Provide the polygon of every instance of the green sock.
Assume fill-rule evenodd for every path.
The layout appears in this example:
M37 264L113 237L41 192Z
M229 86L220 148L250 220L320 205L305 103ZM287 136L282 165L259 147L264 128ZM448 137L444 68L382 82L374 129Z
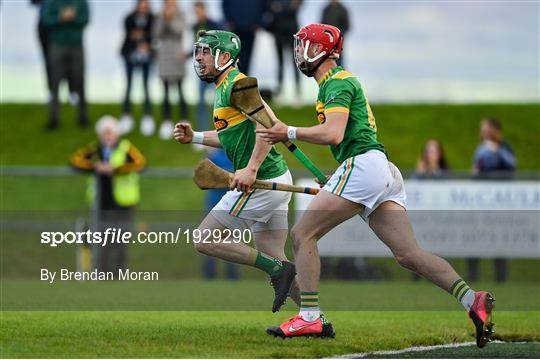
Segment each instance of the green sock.
M265 272L270 276L274 275L280 271L283 267L282 262L279 260L271 257L261 252L257 251L257 253L254 265L256 268L260 269Z
M460 279L456 280L450 289L450 293L459 301L461 302L466 293L470 290L472 290L470 288L464 280L460 278Z
M301 292L301 300L300 309L308 311L311 310L319 309L319 297L318 292Z

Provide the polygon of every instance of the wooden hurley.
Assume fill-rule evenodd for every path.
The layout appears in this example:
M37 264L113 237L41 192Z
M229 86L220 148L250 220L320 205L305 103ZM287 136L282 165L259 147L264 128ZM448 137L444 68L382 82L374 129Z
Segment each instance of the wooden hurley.
M257 79L252 77L247 77L234 82L231 94L231 104L247 116L260 124L266 128L271 128L274 124L272 119L265 108L258 87ZM327 178L301 150L289 140L282 143L298 158L319 181L323 184L327 182Z
M233 174L224 170L216 165L212 161L205 159L200 161L194 171L193 178L194 181L199 188L203 190L210 189L216 189L229 188L230 182L233 178ZM292 185L273 182L260 180L256 180L252 187L255 189L272 190L292 192L303 193L313 195L318 193L320 189Z

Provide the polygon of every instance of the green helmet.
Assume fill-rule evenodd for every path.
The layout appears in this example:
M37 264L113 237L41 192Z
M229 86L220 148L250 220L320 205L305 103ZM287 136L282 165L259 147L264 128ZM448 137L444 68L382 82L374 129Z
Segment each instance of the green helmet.
M238 60L241 48L241 42L238 36L231 32L219 30L214 30L206 31L202 30L197 33L197 40L194 45L194 64L197 75L204 81L211 82L225 70L232 65L235 65ZM214 63L215 69L219 72L217 76L207 75L201 75L200 71L201 67L195 60L198 51L204 48L209 48L211 53L214 58ZM221 66L218 65L218 61L219 55L224 52L230 53L231 58L227 63Z

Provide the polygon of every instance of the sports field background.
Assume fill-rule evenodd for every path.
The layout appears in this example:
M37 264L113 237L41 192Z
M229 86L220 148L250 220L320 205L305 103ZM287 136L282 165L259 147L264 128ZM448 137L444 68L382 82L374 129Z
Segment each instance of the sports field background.
M436 138L443 143L449 164L454 170L470 170L472 165L472 155L479 141L479 123L482 118L488 116L497 118L502 122L505 139L512 145L518 160L518 170L540 170L540 151L537 145L540 137L539 104L469 104L465 105L421 104L371 104L377 123L379 140L385 144L392 160L400 169L409 170L415 167L423 144L427 139ZM61 128L54 132L42 132L46 119L46 106L38 104L0 104L2 165L66 165L69 155L81 145L96 138L93 130L77 128L75 110L69 106L62 106ZM201 154L193 151L190 146L182 146L172 141L162 141L156 136L144 137L136 131L128 136L142 151L147 158L149 166L172 166L189 167L195 165ZM276 107L271 104L277 115L282 121L295 126L311 126L317 123L314 106L305 106L297 109L289 107ZM330 171L338 167L327 147L301 143L302 148L320 167ZM104 104L93 104L90 108L90 118L95 120L106 114L120 116L120 105ZM298 168L302 165L282 147L278 145L292 169ZM140 108L135 108L135 118L141 117ZM159 114L160 110L156 105L154 113ZM191 107L191 114L195 114L195 108Z
M478 131L480 119L485 116L498 117L503 124L505 138L513 147L518 159L518 171L540 172L540 150L538 144L540 140L540 107L536 104L483 104L469 105L373 104L381 140L387 148L392 161L405 172L414 168L423 144L428 138L438 138L444 145L448 161L452 169L462 173L470 170L472 154L479 140ZM78 147L96 138L93 129L81 129L76 125L74 108L63 106L61 129L54 132L44 132L42 127L45 122L46 107L36 104L0 104L0 150L2 167L18 165L53 166L67 166L69 157ZM85 199L86 176L12 176L2 174L0 188L1 193L0 210L5 211L67 211L68 216L74 219L81 215L89 216ZM195 218L203 216L203 194L189 178L167 178L141 177L142 196L139 210L147 212L178 211ZM140 268L157 269L167 277L199 277L201 258L191 247L184 246L177 254L164 247L138 246L131 249L130 264ZM206 155L174 141L162 141L157 136L144 137L135 131L127 137L136 144L147 158L148 167L191 168ZM24 277L35 272L39 264L25 260L25 243L31 244L32 239L3 242L5 249L14 255L5 260L4 275ZM540 281L540 262L536 260L510 260L510 281ZM314 109L310 107L294 108L274 106L276 114L285 122L308 126L315 123ZM321 168L331 173L337 165L328 148L302 143L301 147ZM370 263L385 266L392 280L410 280L410 274L388 259L371 259ZM92 104L91 118L96 119L105 114L118 115L119 106L110 104ZM277 145L294 173L306 174L300 163L281 146ZM75 258L70 248L59 248L53 254L61 261L74 264ZM493 279L493 263L485 261L482 265L481 280ZM259 272L251 269L241 269L245 277L260 276ZM452 262L458 271L463 272L465 268L462 260L457 259Z
M402 269L391 259L368 259L369 263L387 269L389 281L380 282L324 281L321 286L321 301L338 332L335 340L296 339L283 341L265 336L264 329L293 315L295 307L288 302L284 312L273 314L267 309L272 291L261 272L243 267L240 282L200 280L202 258L190 247L136 246L130 249L130 266L143 270L158 270L164 277L155 283L63 283L49 286L36 280L42 259L70 267L76 263L73 248L61 247L52 250L36 246L35 230L17 231L2 229L0 357L318 357L448 343L473 341L471 326L460 306L448 295L424 281L412 283L409 272ZM402 105L374 104L373 108L380 133L392 160L403 170L414 169L423 142L433 137L443 142L451 168L468 172L478 139L479 120L485 115L501 118L506 139L513 147L518 159L518 170L536 172L540 171L540 111L538 105ZM497 338L506 341L537 341L524 344L495 344L483 350L470 347L439 352L432 356L455 357L540 357L540 260L510 260L507 284L493 284L492 261L482 261L481 282L470 284L475 288L492 290L497 298L495 317ZM42 104L0 104L0 166L66 166L70 155L76 148L96 138L92 129L78 129L74 112L69 106L63 106L62 127L55 133L42 132L46 111ZM84 176L15 176L2 174L0 188L0 208L5 216L16 213L23 216L40 210L56 216L64 211L70 219L88 212L84 197L86 181ZM203 192L197 189L189 178L165 178L143 177L141 211L182 211L194 217L202 214ZM164 142L156 137L145 138L135 132L129 137L147 157L149 167L190 168L204 155L172 141ZM290 124L307 125L316 122L312 107L276 108L277 115ZM302 144L302 149L328 172L337 167L327 148ZM92 104L91 118L96 119L105 114L118 115L118 105ZM293 172L302 172L298 162L279 146ZM452 259L457 271L464 273L464 260Z

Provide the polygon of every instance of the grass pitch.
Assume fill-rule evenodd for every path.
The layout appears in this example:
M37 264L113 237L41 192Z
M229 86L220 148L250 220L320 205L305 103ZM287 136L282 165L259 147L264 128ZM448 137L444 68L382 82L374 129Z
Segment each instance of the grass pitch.
M32 279L2 279L1 310L18 311L123 311L127 310L150 311L270 311L274 292L265 278L232 282L219 280L207 281L191 279L162 279L156 281L57 281L51 284L45 281L39 281L36 274ZM414 311L452 312L462 310L461 305L448 294L426 281L416 283L400 281L361 282L351 281L331 281L325 280L320 283L320 299L322 307L326 312L343 311L370 311L381 312ZM496 314L503 311L524 312L531 313L540 312L540 287L539 283L517 282L504 284L484 283L475 283L470 285L475 289L486 289L493 293L496 299ZM298 308L292 301L288 301L282 310L294 311Z
M266 335L264 331L266 326L278 324L293 312L273 314L269 312L208 312L2 312L1 343L2 357L19 358L62 358L66 357L83 358L89 357L108 358L172 357L177 358L225 357L232 358L316 358L347 354L406 348L413 346L472 341L472 326L463 311L422 312L418 311L408 312L387 311L383 312L335 312L327 313L336 328L336 339L325 339L300 338L283 340ZM540 312L502 312L497 313L497 337L501 339L540 341ZM538 357L538 346L507 345L503 348L496 344L493 348L478 349L473 347L452 350L460 357ZM431 354L446 357L453 357L451 352Z
M164 291L161 284L147 288L127 288L118 283L96 284L69 283L59 288L43 288L26 282L4 278L7 268L31 269L41 257L32 250L2 260L0 331L0 358L135 358L148 357L311 358L400 349L411 347L473 341L471 324L463 310L445 294L432 286L391 283L370 284L344 283L322 284L326 300L335 304L325 312L336 328L337 339L322 340L302 338L286 340L270 338L264 331L267 326L276 325L294 314L293 306L288 305L285 312L276 314L261 310L270 302L267 284L242 282L250 291L222 283L190 283L171 282L169 291ZM392 160L403 169L414 168L422 142L435 136L444 143L451 167L456 170L469 170L473 151L478 141L478 124L481 117L492 116L502 118L507 140L514 146L521 170L538 170L540 166L537 143L540 127L537 104L523 105L374 105L382 142L386 144ZM57 132L43 133L47 109L38 104L1 104L0 147L2 165L66 165L69 155L78 147L95 138L93 129L78 129L74 123L74 111L69 108L63 113L62 128ZM526 344L491 344L482 350L472 347L405 353L397 357L487 357L492 358L539 357L540 313L537 276L538 262L532 261L520 269L512 268L511 276L535 282L493 288L499 303L495 314L496 338L507 341L526 341ZM1 183L2 197L0 207L4 210L62 210L83 209L84 178L40 179L38 187L35 179L3 176ZM192 209L202 202L202 192L185 190L190 181L178 178L172 187L169 179L144 179L142 209ZM193 166L203 155L170 141L164 142L155 137L146 138L134 133L129 136L148 158L149 166ZM300 126L316 124L314 109L306 107L297 110L288 108L277 109L277 113L284 121ZM326 171L337 166L326 147L302 144L302 149ZM132 254L146 264L151 258L173 264L183 255L169 251L171 259L146 252ZM191 275L186 268L199 270L198 258L186 252L176 275ZM92 122L104 114L118 115L118 105L95 105L91 107ZM169 311L124 311L127 307L115 307L119 299L138 310L142 304L163 304L149 308ZM206 302L204 312L200 302L190 311L170 311L193 302L196 295ZM302 168L282 147L278 147L293 168ZM28 309L50 309L74 311L21 311L26 303ZM99 311L80 311L80 304L86 304ZM167 196L155 196L163 188L171 189ZM243 303L252 304L253 311L244 311ZM351 302L354 308L373 311L338 311L351 308ZM432 311L406 311L417 308ZM100 307L99 301L110 302Z
M474 341L472 324L459 304L447 294L429 284L394 282L369 283L324 281L321 285L323 309L336 328L336 339L320 339L300 338L284 340L267 336L265 327L277 325L295 314L296 307L289 302L281 313L270 313L272 290L263 280L238 282L183 280L161 280L157 282L68 282L51 286L38 281L3 278L2 283L2 311L0 315L0 349L2 358L149 358L314 358L425 346ZM504 341L540 342L540 309L537 283L511 284L475 284L479 288L488 288L495 293L498 303L494 314L495 338ZM430 357L539 357L537 343L520 344L492 344L483 350L473 347L434 350L425 353ZM404 353L393 357L423 357L418 353Z

